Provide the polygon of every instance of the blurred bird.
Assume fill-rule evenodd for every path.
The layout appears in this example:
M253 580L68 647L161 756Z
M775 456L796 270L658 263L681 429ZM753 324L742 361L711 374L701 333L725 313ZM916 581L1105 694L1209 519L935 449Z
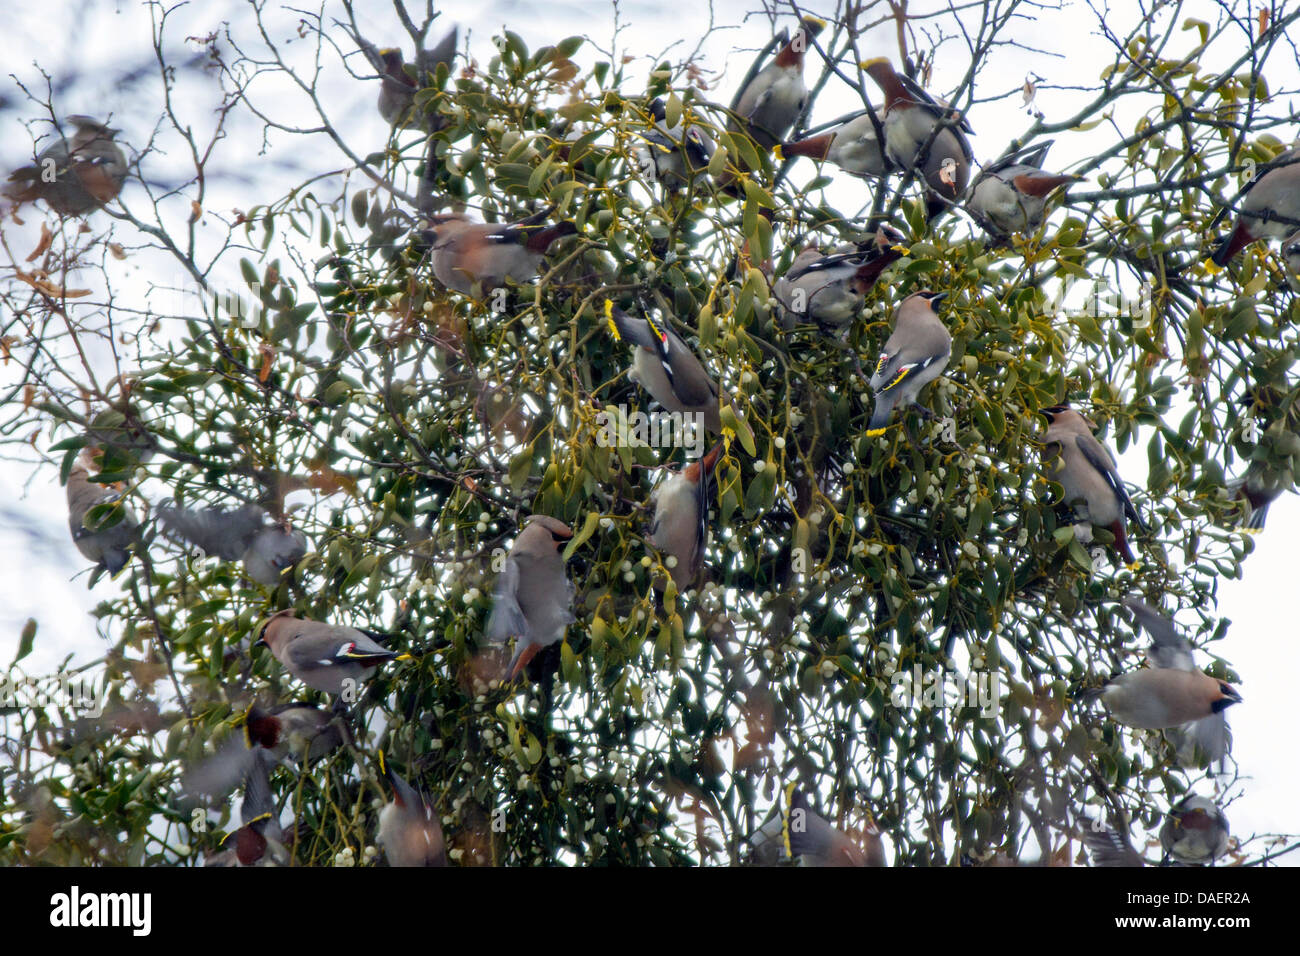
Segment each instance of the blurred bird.
M1040 227L1044 218L1047 197L1052 191L1066 184L1078 181L1082 178L1071 174L1050 174L1039 168L1052 144L1050 140L1000 159L984 168L975 180L968 205L988 233L998 239L1005 239L1013 233L1032 234Z
M541 649L562 640L568 625L574 620L572 609L574 587L567 577L561 552L573 531L561 521L545 515L532 515L526 521L505 561L505 566L495 588L493 609L486 628L486 638L490 643L503 644L513 636L516 640L515 652L507 667L508 679L514 679Z
M818 35L826 24L817 18L806 15L794 37L784 44L771 62L763 65L768 52L778 39L759 55L733 101L731 108L733 116L728 125L729 131L746 134L766 150L771 150L780 143L803 112L808 93L803 78L804 58L812 37Z
M633 356L632 373L645 390L669 412L700 416L707 431L716 435L722 432L718 387L683 341L667 326L648 316L638 318L627 314L607 300L605 306L605 314L616 340L626 339L636 347Z
M865 850L850 838L812 810L805 795L792 784L787 789L788 810L785 821L784 834L786 849L791 858L799 858L803 866L824 867L882 867L886 865L883 845L877 833L869 833Z
M1141 531L1147 530L1131 501L1118 474L1114 457L1107 447L1094 436L1092 423L1076 411L1063 404L1039 410L1050 422L1042 437L1044 447L1043 458L1048 471L1048 478L1061 484L1064 490L1062 501L1079 521L1106 528L1113 534L1116 548L1128 565L1133 566L1136 561L1128 544L1124 518L1132 520Z
M670 575L679 594L683 594L699 574L708 540L708 512L710 477L723 446L719 442L707 455L686 465L659 485L653 496L654 516L647 542L675 561L670 567Z
M267 524L267 514L260 506L249 504L235 510L214 509L194 510L160 505L157 511L164 528L203 550L206 554L230 561L242 559L245 572L250 579L270 588L279 584L285 571L293 568L306 554L306 537L303 532L292 530L287 522Z
M773 293L789 317L814 321L821 325L839 328L849 323L861 312L866 296L884 269L902 256L894 247L905 238L890 226L882 225L873 238L855 250L824 255L814 246L807 247L796 257L788 271L773 284Z
M877 136L876 121L869 112L864 111L829 131L796 141L778 144L775 150L778 158L801 156L832 163L852 175L864 178L883 176L892 169Z
M1082 830L1082 839L1089 852L1093 867L1144 867L1145 863L1141 855L1132 847L1127 830L1119 830L1110 826L1102 827L1089 820L1085 820L1085 826Z
M34 164L20 168L11 174L8 183L0 193L17 204L41 199L54 211L63 216L79 216L102 207L119 195L127 174L127 159L113 139L120 130L112 129L88 116L75 115L65 118L76 130L70 141L61 137L38 155Z
M395 653L384 648L366 633L358 629L295 618L292 608L278 612L268 620L254 646L266 645L291 675L314 689L331 694L340 694L349 686L353 687L372 676L378 665L396 659L408 659L410 655Z
M1300 231L1297 231L1282 242L1281 251L1286 268L1286 280L1292 291L1300 293Z
M243 734L230 736L215 753L186 770L181 788L188 794L223 797L242 782L253 767L257 750L265 751L275 762L284 761L293 753L306 766L343 745L343 734L328 712L309 703L289 703L274 707L268 711L253 703L243 718Z
M503 286L507 279L517 283L527 282L537 277L542 258L552 243L563 237L577 234L577 228L571 220L543 227L541 223L552 212L549 208L518 222L510 224L476 223L462 215L452 214L431 217L432 226L421 234L427 244L434 274L445 287L466 295L487 294L489 290Z
M406 64L400 50L393 48L378 49L355 33L356 42L379 75L381 84L377 105L381 116L392 126L415 126L426 132L433 131L439 126L438 118L423 111L415 103L415 93L436 76L439 65L444 65L451 71L458 43L458 29L453 27L434 48L418 52L415 64Z
M1252 459L1244 475L1229 482L1227 488L1232 497L1246 502L1249 510L1242 520L1240 527L1250 531L1259 531L1264 528L1270 505L1285 492L1291 489L1291 482L1284 470L1271 466L1265 461Z
M115 576L129 561L129 548L136 539L139 527L135 514L124 502L113 509L121 514L121 519L111 526L93 530L85 526L85 520L89 511L98 505L121 502L121 494L104 485L90 482L87 470L79 464L71 467L66 487L66 496L69 512L69 527L74 543L81 554ZM107 515L101 521L108 521L112 515Z
M1247 245L1261 238L1283 238L1295 233L1300 225L1300 147L1293 146L1260 169L1252 179L1237 195L1232 203L1222 208L1210 225L1212 230L1233 205L1237 203L1237 218L1231 232L1216 249L1211 258L1216 266L1223 267Z
M970 145L963 134L973 132L959 112L938 101L907 76L897 73L887 58L874 58L859 65L880 87L884 94L883 125L888 159L902 170L915 168L928 187L932 197L927 201L927 214L930 219L963 196L968 183L973 155Z
M437 810L429 801L427 797L394 772L380 750L379 761L381 770L393 791L393 799L380 810L376 841L383 849L391 867L447 867L444 839Z
M289 855L284 843L284 836L270 784L269 776L272 760L265 752L257 751L250 762L244 783L245 790L240 809L241 827L223 841L234 851L234 861L212 859L208 865L222 865L259 866L286 865L289 861Z
M1196 795L1189 795L1169 811L1159 834L1161 845L1165 853L1180 863L1190 865L1203 865L1214 862L1226 852L1230 836L1227 818L1220 807L1211 799Z
M1176 633L1172 620L1139 600L1129 599L1124 602L1134 613L1138 624L1150 634L1153 642L1146 655L1151 666L1116 676L1098 692L1090 692L1088 696L1099 696L1115 719L1130 726L1146 729L1166 729L1191 724L1190 731L1201 751L1211 761L1221 761L1228 750L1227 725L1224 710L1242 699L1237 689L1196 668L1191 645Z
M690 185L707 172L707 167L715 149L715 144L700 125L685 126L684 115L670 128L666 126L667 112L663 99L655 98L647 107L655 123L650 133L642 135L645 144L636 146L634 153L639 167L644 175L656 179L672 189Z
M895 407L912 405L927 419L934 414L916 402L922 388L941 374L951 355L951 336L938 317L936 308L948 294L923 290L906 297L895 311L893 331L886 342L870 381L875 397L875 406L866 434L873 437L883 434Z

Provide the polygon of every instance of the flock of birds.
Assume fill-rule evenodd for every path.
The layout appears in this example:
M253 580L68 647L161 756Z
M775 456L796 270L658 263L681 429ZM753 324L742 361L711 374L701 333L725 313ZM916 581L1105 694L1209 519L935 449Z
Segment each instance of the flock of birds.
M803 60L824 23L809 16L792 37L782 31L760 54L733 101L725 128L780 156L808 157L866 179L897 175L920 184L931 220L959 204L997 241L1041 227L1050 197L1079 178L1040 169L1049 143L1028 147L990 164L971 182L970 128L963 116L881 58L860 65L883 93L883 102L814 137L786 140L807 106ZM285 863L299 834L282 828L268 781L273 767L296 756L305 766L351 739L339 700L387 662L406 657L382 646L383 634L299 618L288 608L267 619L257 638L296 680L337 700L335 710L297 702L264 710L255 704L243 718L244 735L187 774L189 793L224 796L243 783L242 826L209 862ZM1196 667L1191 647L1165 615L1134 599L1125 602L1152 640L1147 667L1118 676L1096 693L1115 719L1129 726L1181 735L1198 759L1223 760L1229 743L1223 710L1241 699L1235 688ZM485 638L492 645L515 645L501 677L516 679L539 650L562 640L573 619L573 590L562 553L574 532L554 516L533 515L524 522L497 582ZM437 281L454 293L479 298L506 284L533 281L551 245L580 232L573 222L548 223L551 209L513 223L479 223L461 214L430 214L416 242ZM631 375L663 409L688 415L715 437L747 428L739 412L665 316L632 315L608 300L604 307L612 335L633 347ZM1042 434L1046 475L1061 485L1080 537L1089 541L1092 526L1107 529L1123 561L1134 563L1125 523L1143 527L1110 453L1081 412L1062 404L1041 410L1049 425ZM827 251L811 244L771 286L788 322L812 321L831 334L855 322L880 275L902 255L900 232L880 224L864 242ZM129 169L112 129L87 117L73 116L73 136L57 140L11 177L2 194L16 203L40 200L61 216L83 216L117 197ZM274 589L308 552L309 542L284 516L251 504L236 509L159 506L155 512L164 533L225 561L241 561L248 579ZM939 312L946 294L922 289L896 304L891 330L869 380L876 404L866 434L878 435L909 410L930 418L919 396L946 369L952 341ZM677 105L656 98L645 106L647 123L636 158L643 172L670 190L695 189L710 179L721 193L738 197L746 178L761 174L735 155L719 165L709 126ZM709 478L723 447L721 442L658 485L648 542L660 551L673 589L684 592L700 573L708 535ZM127 566L142 526L118 491L94 480L95 455L121 437L94 433L82 461L71 469L66 485L71 533L81 554L114 575ZM750 841L756 863L799 857L807 865L885 865L878 832L852 839L813 811L805 795L792 789ZM1280 238L1291 270L1300 273L1300 150L1292 148L1261 169L1240 197L1235 225L1211 257L1220 267L1256 238ZM377 840L392 865L440 865L447 860L438 812L429 796L394 773L379 755L393 798L380 814ZM441 129L436 111L422 108L415 95L455 61L455 31L408 66L398 50L379 50L355 36L380 78L379 111L392 126ZM1159 837L1167 861L1201 864L1216 860L1228 847L1228 822L1212 799L1191 795L1171 808ZM1097 865L1142 865L1125 829L1094 825L1083 834ZM1248 475L1237 488L1258 520L1283 488ZM157 443L138 434L115 450L146 462Z

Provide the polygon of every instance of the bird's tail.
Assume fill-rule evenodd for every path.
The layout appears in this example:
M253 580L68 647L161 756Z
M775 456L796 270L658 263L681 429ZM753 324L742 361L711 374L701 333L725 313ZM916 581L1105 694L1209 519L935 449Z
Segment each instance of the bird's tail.
M1243 221L1239 220L1232 231L1211 256L1211 260L1216 266L1223 267L1254 238Z

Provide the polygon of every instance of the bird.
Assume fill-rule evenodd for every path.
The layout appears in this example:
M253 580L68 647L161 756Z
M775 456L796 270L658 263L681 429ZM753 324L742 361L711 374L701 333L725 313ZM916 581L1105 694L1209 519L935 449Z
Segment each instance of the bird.
M804 110L808 94L803 78L804 58L811 39L824 29L826 21L805 15L798 31L780 49L770 63L764 65L768 52L781 38L776 38L758 56L733 100L728 128L732 132L746 134L766 150L771 150L781 142Z
M883 178L893 167L886 156L877 132L878 116L874 117L867 111L862 111L829 131L795 141L780 143L775 149L777 159L800 156L831 163L852 175L863 178Z
M1085 820L1086 825L1082 830L1082 840L1087 848L1094 867L1144 867L1145 862L1140 854L1132 847L1127 829L1122 830L1109 826L1102 826L1096 821Z
M659 485L653 496L654 515L647 541L673 560L669 573L678 593L684 593L699 574L708 540L709 480L723 446L720 441L707 455L686 465Z
M1114 457L1108 448L1093 435L1091 422L1065 403L1040 410L1050 423L1041 438L1044 446L1043 456L1049 478L1060 483L1064 490L1062 502L1070 507L1078 520L1108 529L1114 537L1114 546L1130 567L1137 563L1128 544L1125 522L1127 516L1142 532L1147 530L1131 501L1119 475Z
M440 867L448 865L445 853L445 845L437 811L426 796L395 773L380 750L379 757L380 769L393 791L392 799L380 811L376 842L383 848L390 867Z
M1190 731L1201 751L1211 762L1223 760L1228 748L1228 733L1224 709L1242 700L1238 691L1231 685L1196 668L1191 645L1177 633L1172 620L1138 599L1130 598L1123 603L1134 613L1137 622L1153 639L1145 657L1151 666L1115 676L1098 692L1089 692L1086 696L1098 696L1116 720L1132 727L1156 730L1192 725Z
M230 844L226 852L209 861L208 865L268 866L288 864L289 854L284 842L284 835L270 785L269 773L272 763L271 757L263 752L257 752L251 761L244 779L244 795L240 809L241 827L228 836L222 844ZM233 862L229 853L233 848Z
M1232 497L1245 502L1247 510L1240 523L1241 528L1253 532L1262 530L1265 525L1270 505L1292 486L1285 470L1272 466L1263 460L1252 459L1244 474L1228 483L1227 490Z
M1160 842L1165 854L1181 864L1202 865L1213 862L1226 852L1230 834L1227 818L1220 807L1211 799L1197 795L1189 795L1169 810L1159 833Z
M858 316L864 304L866 296L882 272L903 254L895 248L905 238L890 226L882 225L871 239L850 251L839 251L824 256L816 246L808 246L797 255L789 269L773 285L773 292L788 316L797 319L810 319L823 326L842 327Z
M667 325L647 315L639 318L630 316L607 299L604 312L615 340L627 340L636 347L633 355L632 372L637 380L664 409L678 414L694 416L710 434L720 435L722 430L718 386L685 344Z
M380 76L381 84L377 104L380 115L391 126L415 126L425 132L435 131L439 124L436 117L420 109L415 102L415 93L428 83L426 78L436 77L438 65L445 65L450 70L455 57L458 40L458 28L453 27L433 49L418 51L415 64L407 64L400 50L395 48L378 49L358 35L353 35L360 48Z
M918 174L925 182L931 195L927 202L927 215L931 219L964 195L969 179L973 153L964 133L972 133L969 123L957 111L938 101L909 78L896 72L888 59L883 57L864 61L859 65L877 84L884 94L883 119L886 157L901 170L916 168Z
M525 522L508 555L494 591L494 605L484 634L490 643L503 644L512 636L516 641L515 651L506 669L508 679L513 680L542 648L561 641L569 624L575 619L572 610L574 587L567 577L561 552L573 533L566 524L550 516L533 514Z
M121 571L129 561L129 548L138 536L139 524L134 513L122 500L121 494L102 484L91 482L89 472L78 463L71 468L66 485L66 496L69 513L69 527L74 543L81 554L113 575ZM86 527L85 520L89 512L98 505L115 504L110 514L102 517L96 530ZM120 520L110 526L104 526L114 512L120 515Z
M783 833L787 852L791 858L800 860L803 866L824 867L882 867L886 865L883 845L878 834L869 832L865 849L812 810L804 794L792 784L787 787L787 811Z
M988 233L999 239L1004 239L1014 233L1032 234L1039 228L1044 218L1047 196L1058 188L1081 179L1078 175L1049 173L1039 168L1053 142L1049 140L1004 157L984 167L974 183L967 205Z
M254 703L242 717L243 733L230 736L214 754L196 763L185 771L182 788L187 794L223 797L245 779L259 750L266 751L275 762L285 761L292 753L304 764L310 764L343 745L343 734L329 712L309 703L296 702L274 706L268 711Z
M428 250L434 275L447 288L470 296L503 286L507 279L521 284L536 278L543 256L554 241L578 232L574 222L566 221L547 226L541 224L551 210L547 210L511 224L476 223L459 214L438 215L430 218L432 226L421 233Z
M250 579L270 588L279 584L285 571L292 569L307 553L307 540L304 532L293 530L285 521L268 524L266 512L259 505L249 504L234 510L215 508L195 510L162 505L156 510L164 528L203 550L207 554L229 561L242 559L245 572Z
M883 435L894 407L912 405L925 417L932 417L932 413L915 402L922 388L940 375L948 363L951 353L951 336L938 317L936 307L947 297L947 293L921 290L905 298L895 311L892 332L885 344L869 383L876 401L866 434L872 437Z
M17 204L41 199L60 216L80 216L102 207L120 195L127 173L127 159L113 138L121 132L85 115L67 116L65 122L76 128L70 140L61 137L43 150L33 164L14 171L1 193Z
M654 123L650 133L640 135L644 142L635 148L634 153L638 166L647 177L652 177L673 189L691 185L707 172L707 167L715 149L715 144L700 125L685 125L685 111L672 128L666 126L667 110L662 98L654 98L647 107Z
M1211 260L1215 266L1223 267L1247 245L1261 238L1283 238L1295 233L1300 225L1300 145L1293 146L1259 169L1257 173L1238 194L1234 201L1240 200L1237 216L1232 230L1213 252ZM1223 218L1233 205L1224 206L1211 224L1211 229Z
M270 616L253 647L266 646L292 676L314 689L331 694L340 694L372 676L377 666L395 659L410 659L408 654L398 654L383 647L365 632L354 628L296 618L293 609L287 609Z

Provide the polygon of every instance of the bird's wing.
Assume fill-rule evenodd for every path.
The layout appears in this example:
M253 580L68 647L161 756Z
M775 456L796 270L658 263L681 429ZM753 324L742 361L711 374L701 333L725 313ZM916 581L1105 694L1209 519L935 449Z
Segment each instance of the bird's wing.
M528 622L518 602L518 590L520 578L519 563L513 557L507 557L504 570L498 579L494 593L493 608L485 632L488 641L499 644L505 643L512 636L522 637L528 633Z
M1094 867L1141 867L1145 865L1143 859L1130 845L1127 832L1122 833L1109 826L1102 829L1092 829L1090 824L1083 829L1082 838L1088 849Z
M1117 472L1114 460L1109 451L1093 435L1076 435L1076 446L1088 461L1104 478L1122 504L1125 514L1141 529L1145 531L1146 527L1137 512Z
M210 555L215 555L225 560L236 560L242 556L263 524L265 516L259 507L252 506L232 511L217 508L197 510L161 506L158 510L159 517L166 530L181 537Z
M1222 761L1229 748L1229 733L1226 717L1222 711L1208 716L1191 724L1189 728L1200 751L1211 762Z
M1138 624L1152 637L1153 643L1147 654L1148 660L1156 667L1188 671L1196 670L1192 649L1188 641L1179 635L1172 620L1140 600L1130 598L1123 603L1133 611Z
M733 112L739 112L739 103L752 82L766 65L769 56L776 50L784 46L789 40L788 31L783 28L779 33L772 37L755 58L747 73L738 87L729 108Z

